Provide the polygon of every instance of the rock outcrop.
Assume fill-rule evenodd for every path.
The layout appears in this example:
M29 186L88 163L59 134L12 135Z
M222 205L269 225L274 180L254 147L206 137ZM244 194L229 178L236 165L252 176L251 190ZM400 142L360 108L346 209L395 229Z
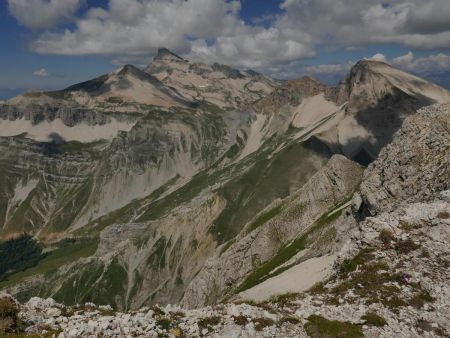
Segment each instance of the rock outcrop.
M376 161L371 164L365 172L360 195L362 203L359 207L359 212L365 215L375 215L383 211L393 210L402 203L409 202L426 201L436 197L439 192L450 188L450 154L449 150L450 140L450 105L435 105L423 108L415 115L408 118L395 136L393 142L384 148Z

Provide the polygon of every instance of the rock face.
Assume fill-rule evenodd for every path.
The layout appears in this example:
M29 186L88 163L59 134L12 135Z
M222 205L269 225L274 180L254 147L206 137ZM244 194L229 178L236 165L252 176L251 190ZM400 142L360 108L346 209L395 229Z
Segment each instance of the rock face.
M251 71L240 71L224 65L193 63L163 49L144 71L128 65L98 78L54 92L24 94L0 105L0 238L5 240L25 232L32 234L44 248L45 255L33 267L21 272L10 271L0 277L0 287L25 301L32 296L51 297L68 305L87 302L106 303L122 310L179 302L189 306L212 304L226 297L239 297L254 292L257 285L292 274L311 259L326 260L328 270L356 223L348 208L351 196L358 186L363 168L349 159L365 164L372 161L404 119L420 106L447 99L448 92L427 82L379 63L360 62L339 86L330 88L310 78L281 83ZM376 211L379 191L363 189L353 205ZM424 170L445 180L445 169L428 168L426 164L411 168L417 171L402 174L405 181ZM436 142L444 143L442 127L429 125L442 131ZM378 121L390 128L371 129ZM367 179L367 186L378 186Z
M401 130L397 132L392 143L382 150L378 159L370 165L364 176L361 192L362 201L359 212L365 215L375 215L382 211L395 209L400 203L430 200L436 196L439 192L450 188L450 154L448 149L450 142L450 105L436 105L423 108L417 114L406 119Z

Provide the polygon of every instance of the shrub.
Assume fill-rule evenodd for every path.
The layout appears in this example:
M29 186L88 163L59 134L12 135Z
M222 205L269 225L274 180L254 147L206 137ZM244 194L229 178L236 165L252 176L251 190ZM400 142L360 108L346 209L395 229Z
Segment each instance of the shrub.
M373 259L373 250L372 248L368 248L360 251L356 256L351 259L348 259L344 260L340 267L339 272L344 276L351 272L356 271L357 267L366 263L372 259Z
M0 333L8 333L16 331L18 324L18 316L19 310L16 304L12 298L8 297L0 298Z
M199 320L198 323L197 323L200 328L210 328L210 327L218 325L221 321L221 318L217 316L214 316L210 317L206 317Z
M300 294L298 293L287 293L285 294L284 294L272 297L271 301L280 305L281 306L285 306L291 304L291 302L295 300L300 297Z
M405 221L401 221L399 222L400 224L400 228L405 231L410 231L415 229L419 227L418 226L407 222Z
M385 326L387 323L385 319L374 312L367 312L363 317L362 315L361 319L365 320L368 325L379 327Z
M261 331L266 327L268 327L274 325L274 321L272 319L263 317L261 318L256 318L252 320L255 326L256 331Z
M247 325L248 321L247 317L243 316L244 315L241 315L237 316L232 316L234 321L237 325L243 326Z
M388 246L395 238L393 233L392 232L392 231L385 229L383 229L380 233L378 239L386 246Z
M290 316L284 316L286 317L282 317L278 322L279 325L281 325L285 323L296 324L297 324L301 321L298 318Z
M410 301L410 305L418 309L422 308L425 303L429 303L434 301L435 299L426 291L421 291L421 292L413 296Z
M432 323L424 319L418 319L416 323L416 326L419 332L434 332L437 336L441 336L444 337L448 336L442 328L438 327L433 327Z
M313 294L321 294L325 292L326 291L325 286L325 282L321 281L323 282L318 282L313 285L310 289L309 292Z
M422 249L422 251L420 255L421 258L428 258L430 257L430 253L425 249Z
M158 318L157 322L156 322L159 327L166 330L170 329L172 321L168 318L164 317L159 319Z
M183 337L183 332L181 328L177 327L175 328L170 329L170 333L175 337L177 338L179 337Z
M441 211L443 212L439 212L437 216L438 218L442 219L446 219L450 218L450 213L446 211Z
M407 254L411 252L420 248L420 245L413 242L412 239L408 238L409 239L398 241L395 245L395 249L397 253L402 254Z
M389 308L394 312L398 312L398 308L401 307L403 307L407 305L406 301L397 297L398 296L392 296L392 297L380 299L380 302L385 306Z
M321 316L316 315L312 315L308 318L308 322L305 326L305 330L310 337L317 338L321 338L325 337L330 338L359 338L363 336L361 329L358 325L347 322L342 322L334 320L329 320Z

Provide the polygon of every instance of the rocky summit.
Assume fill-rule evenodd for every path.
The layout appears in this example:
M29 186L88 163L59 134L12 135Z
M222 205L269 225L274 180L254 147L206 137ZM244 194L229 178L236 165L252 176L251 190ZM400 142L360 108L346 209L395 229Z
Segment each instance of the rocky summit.
M249 70L240 70L221 64L207 64L184 59L162 48L152 62L142 70L129 64L97 78L58 91L26 93L0 103L0 286L0 336L63 337L430 337L450 335L450 91L382 62L361 60L337 86L328 86L308 77L282 82Z

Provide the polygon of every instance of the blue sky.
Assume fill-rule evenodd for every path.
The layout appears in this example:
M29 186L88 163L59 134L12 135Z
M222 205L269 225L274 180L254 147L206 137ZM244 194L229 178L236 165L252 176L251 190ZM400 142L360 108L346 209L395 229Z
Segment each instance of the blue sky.
M294 78L307 74L332 84L344 77L353 63L362 58L373 58L382 60L446 86L450 86L450 1L444 0L421 1L417 0L380 1L374 0L318 0L312 1L290 0L54 0L5 0L0 4L0 38L4 45L0 54L0 98L10 97L21 91L37 89L43 90L56 89L89 79L109 71L127 62L142 66L151 61L158 47L167 47L187 58L208 62L221 62L240 68L252 68L278 78Z

